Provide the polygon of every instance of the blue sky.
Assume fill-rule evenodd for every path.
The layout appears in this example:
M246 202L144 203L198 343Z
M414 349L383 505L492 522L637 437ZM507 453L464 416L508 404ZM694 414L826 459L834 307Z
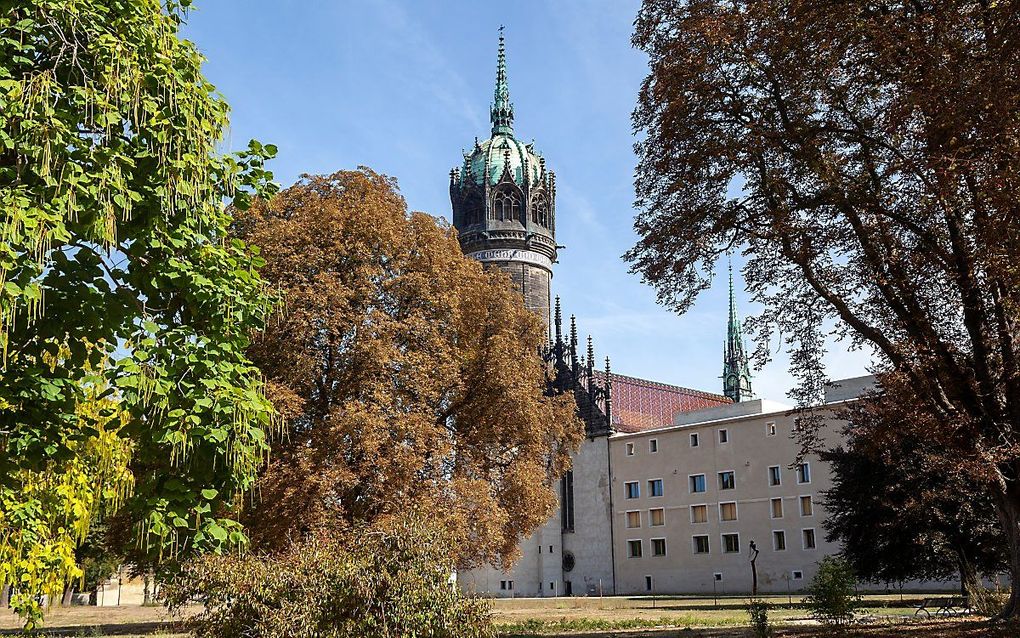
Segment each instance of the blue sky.
M598 356L611 355L615 372L721 393L720 376L726 316L725 276L682 318L655 304L654 291L630 273L620 257L634 242L633 175L635 163L630 115L646 66L644 55L630 47L631 27L639 5L638 0L519 0L513 3L470 1L199 0L183 33L207 56L206 73L233 107L230 147L241 148L253 137L280 147L272 167L281 186L292 184L301 173L325 173L364 165L397 178L410 208L449 218L448 174L477 136L489 136L488 109L493 90L498 26L506 25L508 75L517 136L535 144L557 175L557 241L564 246L552 282L567 315L576 313L582 334L592 333ZM781 351L770 365L755 373L754 389L757 395L782 401L792 382ZM867 357L834 343L827 358L830 376L837 378L866 373ZM738 307L743 315L755 310L738 289Z

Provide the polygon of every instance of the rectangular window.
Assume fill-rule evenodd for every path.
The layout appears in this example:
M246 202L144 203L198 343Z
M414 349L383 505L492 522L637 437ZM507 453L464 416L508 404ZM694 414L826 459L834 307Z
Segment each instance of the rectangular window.
M506 590L507 588L507 581L505 580L501 580L500 583L500 589L502 590Z
M706 483L704 474L699 474L689 476L690 490L691 493L701 493L706 491Z
M811 482L811 478L810 467L809 463L802 463L797 465L797 476L798 484L807 484Z
M697 535L692 537L693 539L693 550L695 554L707 554L710 552L709 543L709 536L705 535Z
M646 591L652 591L653 589L653 579L651 575L646 575L645 577Z
M641 540L628 540L628 556L631 558L638 558L642 556L642 545Z
M813 504L812 497L809 495L805 496L800 496L800 511L802 517L809 517L813 515Z
M766 425L766 432L767 436L775 436L777 431L775 422L768 422Z
M658 450L658 443L657 439L650 439L649 444L649 449L650 453L656 453Z
M706 523L708 519L707 516L707 505L693 505L690 507L691 515L691 522L696 524L699 523Z
M575 528L574 525L574 507L573 476L572 471L568 470L561 479L561 518L562 530L565 532L573 532Z
M781 470L780 466L771 466L768 468L769 484L771 486L777 486L781 485Z
M735 533L722 534L722 544L724 553L739 553L739 534Z
M800 570L793 570L792 572L792 576L793 580L799 580L803 579L803 572Z
M690 447L699 447L699 433L690 433Z
M655 538L651 540L653 553L653 556L666 556L666 540L663 538Z
M734 502L719 503L720 517L720 521L737 521L737 504Z
M625 482L626 494L626 499L634 499L640 496L639 482Z
M728 443L728 429L720 429L718 432L719 442L723 444Z
M514 588L514 581L509 579L507 589L509 590L513 590Z
M662 479L656 479L654 480L649 480L648 483L649 497L659 497L663 496L663 483Z
M640 511L628 511L626 514L626 528L639 528L641 525Z
M773 498L770 500L771 510L771 517L774 519L783 518L783 505L782 498Z
M803 545L803 549L808 550L812 550L816 548L815 529L804 529L802 531Z
M773 547L775 551L786 551L786 542L785 531L780 530L778 531L773 531Z
M719 490L728 490L735 489L735 476L733 471L727 471L723 472L719 472Z
M656 526L664 526L664 509L660 508L658 509L653 509L649 510L649 526L655 527Z
M635 450L634 445L633 443L627 443L625 447L627 456L630 456L634 455Z

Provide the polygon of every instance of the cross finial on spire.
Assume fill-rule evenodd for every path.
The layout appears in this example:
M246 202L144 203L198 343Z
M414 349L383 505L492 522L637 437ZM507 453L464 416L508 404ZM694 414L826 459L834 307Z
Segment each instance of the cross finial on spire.
M507 79L504 28L501 24L499 31L499 39L496 84L494 94L494 100L490 110L490 120L492 124L492 135L502 134L513 135L513 106L510 101Z

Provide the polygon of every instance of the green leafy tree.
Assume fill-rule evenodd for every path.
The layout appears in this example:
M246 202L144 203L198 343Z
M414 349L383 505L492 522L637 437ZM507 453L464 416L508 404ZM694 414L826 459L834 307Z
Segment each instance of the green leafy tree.
M119 546L113 543L107 525L101 521L91 525L88 534L83 542L77 547L75 555L76 562L82 573L80 584L81 591L89 593L89 604L96 604L96 591L99 586L117 572L120 568L124 561L124 556Z
M841 627L849 625L856 619L856 610L862 605L862 598L857 592L857 579L848 561L840 556L827 556L820 561L817 573L806 591L805 604L814 618L825 624Z
M841 552L861 579L879 582L901 582L914 579L947 580L959 575L963 595L977 587L979 575L1000 574L1007 569L1005 542L990 496L973 492L972 480L954 470L954 462L946 460L940 449L916 435L918 421L925 418L925 412L916 410L904 391L888 391L864 397L846 409L845 444L820 455L832 468L833 485L825 494L827 517L824 524L829 540L840 544ZM914 427L901 427L911 421Z
M58 597L64 582L81 574L73 553L108 494L86 481L99 467L81 467L83 448L101 438L108 446L94 457L106 460L127 441L133 490L120 492L143 546L156 558L193 550L215 550L243 541L242 529L230 516L230 504L252 483L268 449L267 438L276 423L273 408L264 395L259 373L244 356L250 332L261 327L273 303L258 275L259 257L241 241L227 239L226 199L243 208L251 195L265 190L269 177L262 164L276 149L254 143L237 157L219 154L229 108L201 73L202 56L177 34L189 1L40 0L0 4L0 307L0 583L18 583L17 610L37 619L39 593ZM97 390L126 415L115 436L103 436L108 415L83 413L81 405Z

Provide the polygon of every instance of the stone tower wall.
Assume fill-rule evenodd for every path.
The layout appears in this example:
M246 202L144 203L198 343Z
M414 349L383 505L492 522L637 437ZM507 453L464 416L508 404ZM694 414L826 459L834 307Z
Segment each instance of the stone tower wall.
M551 282L552 274L542 267L527 263L506 261L487 262L487 266L496 267L505 272L510 276L516 290L520 292L528 309L538 314L542 320L548 336L550 330L551 292Z

